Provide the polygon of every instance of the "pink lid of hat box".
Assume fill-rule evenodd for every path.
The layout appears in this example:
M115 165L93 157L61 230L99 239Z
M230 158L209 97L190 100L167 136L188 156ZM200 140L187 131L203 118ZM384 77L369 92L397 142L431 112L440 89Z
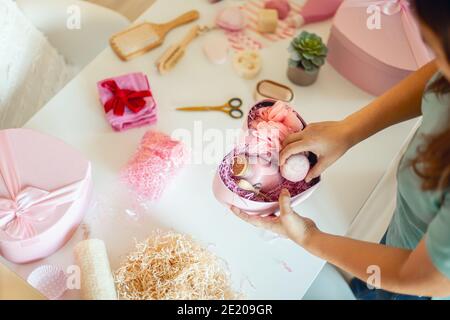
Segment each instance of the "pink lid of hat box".
M412 72L418 69L432 59L432 55L421 39L420 33L414 17L406 1L386 1L349 0L344 2L338 10L334 18L328 43L328 61L341 75L366 92L378 96L390 89ZM375 14L379 14L379 29L373 27L369 28L368 21ZM368 10L369 6L373 7Z
M44 258L52 254L64 245L71 237L81 222L90 204L92 192L91 165L81 154L58 139L27 129L9 129L0 132L0 255L13 263L27 263Z

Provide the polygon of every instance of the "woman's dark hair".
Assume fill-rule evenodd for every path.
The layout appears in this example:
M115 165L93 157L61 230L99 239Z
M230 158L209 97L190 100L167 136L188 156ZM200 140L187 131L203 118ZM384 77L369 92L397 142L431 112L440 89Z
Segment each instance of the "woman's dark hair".
M450 187L450 123L447 128L444 132L437 135L427 137L427 143L418 149L418 154L412 163L414 171L422 180L422 190L442 190ZM419 19L431 29L440 40L446 55L448 61L450 64L450 0L411 0L412 4ZM432 92L442 97L450 93L450 82L443 76L440 77L427 87L428 92Z

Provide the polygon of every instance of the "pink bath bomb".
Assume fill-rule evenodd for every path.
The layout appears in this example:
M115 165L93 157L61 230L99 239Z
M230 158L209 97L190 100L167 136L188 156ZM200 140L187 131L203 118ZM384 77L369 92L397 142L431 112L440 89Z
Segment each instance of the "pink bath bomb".
M309 171L310 167L310 163L306 155L302 154L297 154L289 157L285 164L281 166L280 170L283 177L287 180L293 182L299 182L305 179Z
M291 8L289 2L286 0L270 0L266 2L264 6L267 9L273 9L277 11L278 13L278 18L282 20L286 19L288 16L290 12Z

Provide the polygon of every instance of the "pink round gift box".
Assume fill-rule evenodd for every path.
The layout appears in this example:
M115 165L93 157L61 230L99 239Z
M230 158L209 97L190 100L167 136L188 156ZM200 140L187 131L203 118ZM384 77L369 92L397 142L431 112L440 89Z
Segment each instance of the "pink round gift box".
M218 171L217 171L213 180L213 192L218 201L229 207L233 206L238 208L251 215L262 215L260 216L269 215L275 213L279 210L279 206L278 202L266 202L250 200L239 196L228 188L223 181ZM291 201L292 206L296 206L304 201L318 188L320 180L320 176L313 185L303 192L292 196ZM272 105L277 101L270 99L265 99L255 104L250 110L261 105ZM248 116L243 125L244 129L248 129L249 125ZM306 122L298 115L304 126L306 126Z
M30 186L51 192L75 182L80 182L79 198L74 201L65 203L55 207L50 216L43 221L36 222L36 235L23 239L16 239L7 234L4 230L0 229L0 255L14 263L27 263L47 257L62 247L72 236L81 222L90 204L92 193L91 165L81 154L58 139L27 129L10 129L0 131L0 149L8 147L12 156L16 174L20 182L20 190ZM0 198L9 199L10 197L0 170Z

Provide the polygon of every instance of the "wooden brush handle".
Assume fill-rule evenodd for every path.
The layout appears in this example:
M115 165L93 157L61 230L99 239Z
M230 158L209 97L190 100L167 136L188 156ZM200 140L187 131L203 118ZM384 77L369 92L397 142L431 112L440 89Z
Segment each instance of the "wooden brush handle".
M184 50L199 34L199 26L194 26L187 34L179 44L180 48Z
M167 32L179 26L190 22L198 19L199 17L199 12L196 10L192 10L167 23L163 26L166 31Z

